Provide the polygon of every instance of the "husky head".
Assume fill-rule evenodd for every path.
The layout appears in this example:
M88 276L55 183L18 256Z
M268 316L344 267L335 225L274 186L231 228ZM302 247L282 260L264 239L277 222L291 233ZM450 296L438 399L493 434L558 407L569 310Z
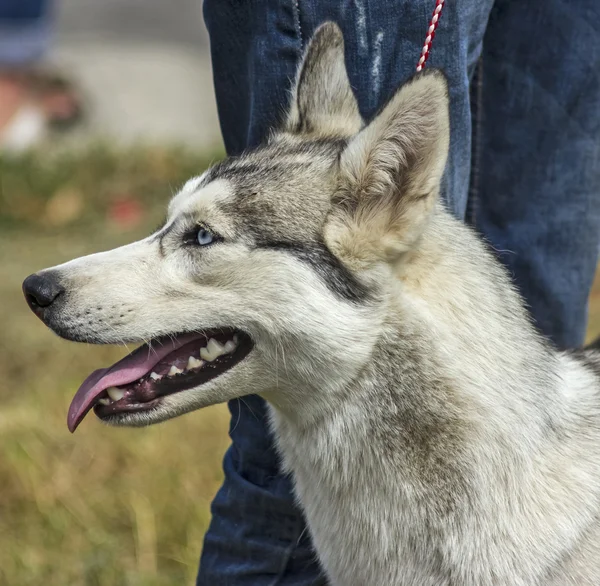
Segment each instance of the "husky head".
M215 403L254 393L291 412L342 390L370 358L378 337L378 327L388 311L395 270L415 247L434 209L447 155L449 135L447 86L443 75L434 71L418 74L402 87L369 123L362 121L345 69L343 39L337 26L328 22L317 30L300 66L287 119L262 146L239 157L226 159L199 177L190 180L171 201L165 226L145 239L114 250L80 258L29 276L23 288L32 310L57 334L69 340L102 344L143 341L143 345L115 365L92 373L77 392L68 414L69 428L73 431L91 408L106 423L140 425L158 422Z

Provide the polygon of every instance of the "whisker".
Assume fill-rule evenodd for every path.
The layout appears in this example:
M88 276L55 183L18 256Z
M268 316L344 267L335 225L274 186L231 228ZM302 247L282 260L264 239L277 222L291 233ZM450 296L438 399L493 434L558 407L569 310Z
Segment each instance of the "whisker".
M286 375L289 379L289 374L287 369L287 365L285 357L285 352L284 347L282 342L278 342L281 347L281 351L284 368Z
M243 403L247 407L250 412L255 418L258 422L259 419L255 412L252 409L248 403L241 397L237 399L237 400Z
M241 399L239 398L237 399L238 403L238 417L236 422L232 428L230 432L230 434L234 432L238 425L241 418L241 409L239 406L240 401L241 403Z

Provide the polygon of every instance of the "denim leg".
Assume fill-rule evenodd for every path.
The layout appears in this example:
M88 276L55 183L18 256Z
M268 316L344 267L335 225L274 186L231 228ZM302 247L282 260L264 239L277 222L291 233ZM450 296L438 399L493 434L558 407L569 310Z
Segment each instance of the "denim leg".
M0 0L0 67L11 67L27 65L34 63L43 57L47 52L51 38L52 28L51 6L49 0Z
M434 4L434 0L365 1L361 0L258 0L249 3L236 0L204 0L205 20L210 34L215 86L221 128L228 153L235 154L260 143L272 126L280 120L289 102L289 91L302 52L316 27L326 20L336 20L344 32L348 73L363 115L368 119L414 71ZM206 535L197 586L265 586L320 585L326 583L314 556L301 511L294 503L291 479L280 474L277 456L267 426L266 406L258 396L230 402L232 444L224 459L225 480L212 505L212 522ZM446 4L428 65L442 68L448 73L452 103L450 163L445 177L444 192L450 209L459 217L464 216L467 199L471 149L471 122L468 90L470 77L480 53L491 0L459 0Z
M600 237L600 45L597 24L600 20L600 3L596 0L547 0L543 2L515 2L511 0L497 0L491 14L484 42L481 76L480 128L477 134L474 222L506 262L529 306L538 328L562 347L576 347L583 341L587 319L587 302L597 262Z
M255 147L265 138L272 127L280 122L289 99L288 92L302 53L302 44L298 27L298 9L294 0L283 2L276 0L257 0L250 2L231 0L204 0L203 9L205 23L209 33L214 83L219 119L226 150L229 155L237 155L247 148Z

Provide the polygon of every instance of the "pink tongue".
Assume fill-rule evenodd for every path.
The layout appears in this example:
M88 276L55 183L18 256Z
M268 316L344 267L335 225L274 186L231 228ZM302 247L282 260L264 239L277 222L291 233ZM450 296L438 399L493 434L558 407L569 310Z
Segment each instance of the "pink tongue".
M111 367L97 370L88 376L76 393L69 408L67 423L70 431L74 432L87 413L93 406L98 396L109 387L124 385L133 382L149 373L155 365L172 352L191 341L198 338L198 334L185 334L174 339L170 338L153 342L151 350L145 343Z

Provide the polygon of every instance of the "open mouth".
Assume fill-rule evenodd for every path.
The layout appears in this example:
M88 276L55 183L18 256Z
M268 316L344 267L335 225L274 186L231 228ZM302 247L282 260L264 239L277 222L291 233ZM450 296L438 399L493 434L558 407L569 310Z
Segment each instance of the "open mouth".
M150 410L157 406L162 397L193 388L203 384L232 368L247 356L253 345L251 338L243 332L232 329L220 329L211 332L191 333L154 339L148 344L144 344L111 367L95 371L84 381L72 400L68 415L68 427L72 433L92 408L99 418L108 418L116 415Z

